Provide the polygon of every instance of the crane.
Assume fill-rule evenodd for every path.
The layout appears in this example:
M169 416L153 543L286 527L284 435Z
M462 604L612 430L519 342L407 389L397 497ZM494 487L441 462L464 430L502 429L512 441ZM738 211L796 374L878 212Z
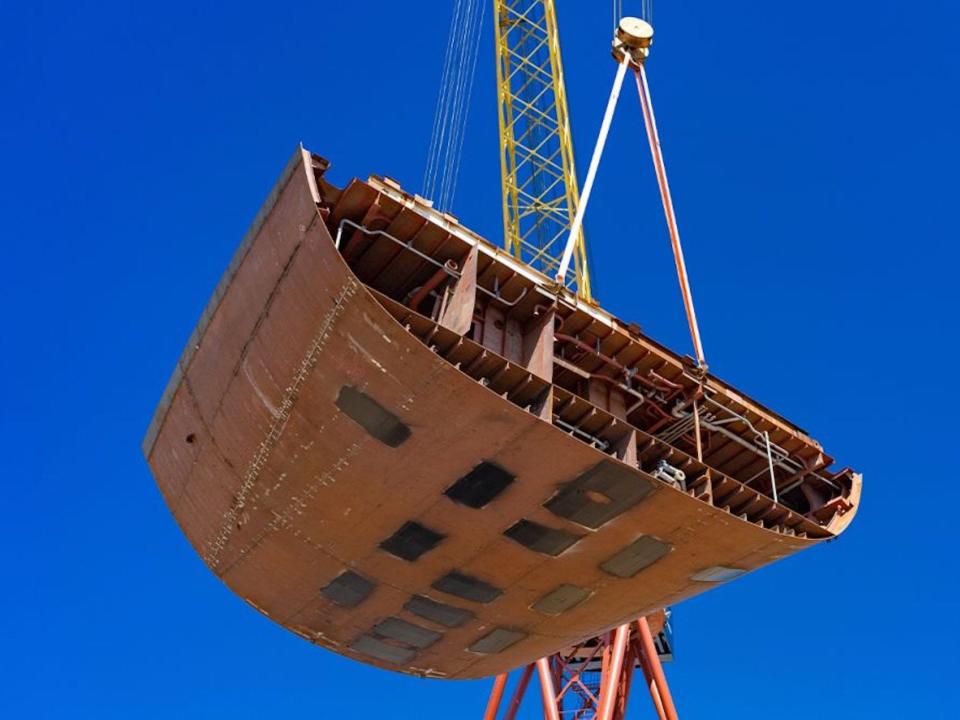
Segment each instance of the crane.
M513 720L535 672L546 720L624 720L631 688L643 680L660 720L679 717L660 662L668 617L663 604L688 598L843 532L859 505L861 478L852 469L828 470L834 461L804 431L707 372L647 78L653 27L640 17L620 16L611 41L616 73L581 193L577 188L553 0L495 0L505 237L511 256L466 227L447 211L455 196L479 37L489 0L453 0L455 10L422 196L385 177L355 178L341 189L324 177L330 161L299 146L252 225L182 355L144 440L144 453L175 518L208 567L250 605L303 638L359 662L422 677L460 679L496 676L484 718L497 720L512 670L520 675L501 720ZM696 357L670 350L592 302L582 225L624 80L633 71ZM256 369L267 384L233 382L240 363Z
M614 20L619 31L613 47L620 68L581 197L577 176L554 0L493 0L493 31L496 53L496 76L503 219L505 250L589 304L593 302L589 263L582 221L613 111L628 66L640 71L653 29L642 20L622 17L621 1L613 0ZM547 716L555 711L581 718L622 719L634 669L641 670L661 718L677 717L659 661L672 658L669 611L662 611L656 618L641 618L601 637L592 638L523 669L504 717L512 719L534 673L538 674ZM461 159L480 34L489 0L454 0L450 33L425 178L425 193L446 210L453 204ZM497 677L485 718L497 718L509 676ZM623 43L634 44L635 58L625 56ZM643 2L645 16L650 17L650 2Z
M554 0L494 0L494 29L496 57L500 151L505 248L515 256L551 277L556 273L579 201L579 193ZM590 276L584 234L581 228L575 242L572 267L563 283L585 300L592 300Z
M494 0L494 28L504 235L504 246L511 254L567 287L583 300L592 301L591 277L583 227L576 219L580 198L554 0ZM676 717L660 664L660 657L672 657L668 610L660 633L652 635L646 618L601 638L595 638L539 662L537 668L544 698L545 717L569 713L579 718L623 716L634 665L643 672L660 718ZM508 678L499 676L495 682L485 718L495 719ZM523 671L506 717L511 716L535 669L531 665ZM617 644L631 649L620 648L622 665L617 669L607 666ZM571 232L572 264L561 261ZM604 682L619 685L617 692L600 693ZM614 20L620 20L622 3L614 2ZM650 17L649 3L644 3L645 16Z
M172 512L207 565L250 604L303 638L358 661L423 677L478 678L496 674L485 718L497 720L512 670L521 671L502 720L513 720L535 672L547 720L624 720L631 688L642 678L661 720L679 717L659 659L670 651L655 641L669 621L662 605L688 598L844 531L859 504L861 477L849 468L833 472L821 446L796 426L707 373L646 73L654 28L642 18L621 16L612 37L615 78L579 199L553 0L495 0L505 240L514 257L485 241L450 213L462 151L477 42L488 0L454 0L455 12L426 175L427 195L413 195L381 175L339 188L323 176L331 163L299 146L237 253L180 360L144 442L144 451ZM696 356L673 352L591 302L582 224L624 80L633 71ZM270 374L269 399L255 382L231 383L240 362ZM237 416L218 424L221 407Z

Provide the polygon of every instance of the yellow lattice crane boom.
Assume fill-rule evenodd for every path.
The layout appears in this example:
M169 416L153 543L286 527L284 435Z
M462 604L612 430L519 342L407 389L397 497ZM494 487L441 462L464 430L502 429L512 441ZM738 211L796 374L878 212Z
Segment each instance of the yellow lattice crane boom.
M504 217L505 246L512 254L551 277L556 274L577 208L579 197L554 0L494 0L494 29L496 42L501 168ZM565 285L587 300L593 299L583 231L576 240L572 266L565 279Z

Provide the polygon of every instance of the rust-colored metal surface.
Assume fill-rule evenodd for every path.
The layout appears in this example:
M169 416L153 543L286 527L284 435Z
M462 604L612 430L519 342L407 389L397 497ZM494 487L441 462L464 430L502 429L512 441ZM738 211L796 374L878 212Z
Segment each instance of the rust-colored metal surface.
M860 477L846 471L824 475L825 455L805 434L713 378L696 378L682 360L597 309L551 293L541 278L525 275L494 249L387 181L353 184L341 191L324 181L325 161L298 149L250 231L181 358L143 445L166 502L193 546L213 572L257 610L312 642L362 662L428 677L475 678L506 672L683 600L837 534L852 520L859 497ZM689 395L731 408L769 431L788 455L764 480L768 460L742 441L665 435L690 409ZM604 322L609 327L595 358L559 336L578 338ZM686 481L671 482L662 465L685 470ZM675 411L643 408L666 397ZM797 502L791 507L773 499L779 489ZM733 427L705 414L710 427ZM649 369L640 358L655 353Z
M624 720L636 669L641 671L660 720L674 720L678 717L653 638L654 629L645 617L636 622L626 624L576 646L564 649L548 658L542 658L536 662L540 684L544 717L595 718L599 720ZM493 720L498 716L508 678L507 672L497 676L486 709L485 720ZM535 665L528 665L504 716L504 720L513 720L527 687L523 679L531 676Z

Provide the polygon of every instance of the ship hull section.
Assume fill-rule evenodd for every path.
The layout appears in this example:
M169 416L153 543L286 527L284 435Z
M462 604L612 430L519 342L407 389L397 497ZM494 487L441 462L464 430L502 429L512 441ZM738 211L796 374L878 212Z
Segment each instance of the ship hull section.
M716 586L702 575L715 567L750 571L810 545L815 541L775 533L715 508L585 444L531 412L511 404L437 355L395 320L351 272L317 210L317 192L307 153L298 151L246 240L179 364L144 448L163 496L187 537L212 572L256 609L309 641L357 660L393 670L432 677L477 678L504 672ZM621 486L634 482L623 509L596 528L557 513L558 492L571 504L612 502L581 479L606 472ZM481 508L453 499L446 492L478 467L494 468L510 481ZM544 540L540 527L559 533Z

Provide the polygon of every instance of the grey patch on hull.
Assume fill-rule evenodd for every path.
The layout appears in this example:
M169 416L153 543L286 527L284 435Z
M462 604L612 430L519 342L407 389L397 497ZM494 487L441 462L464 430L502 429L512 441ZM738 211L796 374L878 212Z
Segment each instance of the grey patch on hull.
M385 662L397 665L403 665L409 663L416 657L417 653L411 649L392 645L370 635L363 635L349 646L351 650Z
M432 588L463 599L486 604L498 598L502 594L502 590L471 576L456 572L452 572L433 582Z
M649 536L642 536L600 565L602 570L612 575L623 578L631 578L642 570L658 561L672 550L672 545Z
M580 537L563 530L551 528L532 521L521 520L504 532L505 536L536 552L555 557L559 555L578 541Z
M364 393L350 386L343 386L340 391L336 404L340 410L362 427L373 437L388 446L394 448L399 447L409 438L411 431L399 418Z
M521 640L527 637L527 633L520 631L501 628L497 628L471 645L468 649L472 652L480 654L495 654L504 651Z
M373 582L351 571L343 573L320 591L328 599L342 607L351 608L357 607L371 595L376 586Z
M514 481L515 476L492 462L484 461L474 468L445 491L446 495L454 501L475 509L479 509L484 507L507 488Z
M721 566L716 566L698 572L692 575L690 579L694 581L716 583L726 582L737 578L745 574L746 570Z
M605 460L571 481L561 486L555 495L543 504L548 510L559 516L591 529L597 529L638 504L654 491L654 485L618 463Z
M408 561L413 562L432 549L443 540L445 536L415 522L407 522L392 536L380 544L380 548L395 556Z
M563 584L537 601L531 608L546 615L558 615L582 603L592 595L591 591L569 584Z
M390 617L377 624L372 631L374 636L396 641L413 648L426 649L441 639L442 634L395 617Z
M470 611L435 601L423 596L414 596L403 606L406 610L421 617L449 628L457 628L474 618L474 614Z

